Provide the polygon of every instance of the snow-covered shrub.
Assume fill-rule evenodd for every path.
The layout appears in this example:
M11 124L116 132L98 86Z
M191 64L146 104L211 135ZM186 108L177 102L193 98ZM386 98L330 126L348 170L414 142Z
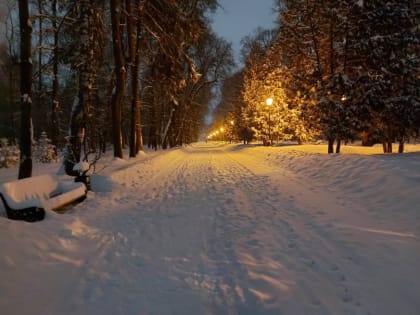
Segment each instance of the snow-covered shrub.
M13 146L9 145L8 140L5 138L1 138L0 141L0 168L6 168L14 166L18 163L19 159L19 150L17 146Z
M54 161L56 162L57 160L57 154L55 146L51 144L51 140L49 139L48 138L46 132L43 131L40 136L38 143L35 144L34 153L35 160L38 162L45 163L50 163Z

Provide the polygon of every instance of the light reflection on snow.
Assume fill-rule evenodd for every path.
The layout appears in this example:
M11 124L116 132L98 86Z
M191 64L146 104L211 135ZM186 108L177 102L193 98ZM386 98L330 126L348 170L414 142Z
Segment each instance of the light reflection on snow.
M55 253L49 253L49 256L52 258L57 260L61 262L68 263L76 267L81 267L83 263L83 261L79 259L73 259L67 256L62 255Z
M366 228L348 225L339 225L339 227L354 229L361 231L391 236L405 237L408 238L416 238L418 237L414 234L409 232L407 233L393 231L387 230L378 229Z

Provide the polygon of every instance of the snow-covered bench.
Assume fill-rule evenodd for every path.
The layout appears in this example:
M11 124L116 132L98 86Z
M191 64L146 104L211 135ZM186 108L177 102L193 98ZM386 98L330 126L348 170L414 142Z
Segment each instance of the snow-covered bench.
M82 182L60 181L57 177L47 174L13 181L5 183L0 186L0 196L4 204L8 218L17 220L34 221L42 220L45 215L45 210L57 210L68 204L85 199L87 191L86 187Z

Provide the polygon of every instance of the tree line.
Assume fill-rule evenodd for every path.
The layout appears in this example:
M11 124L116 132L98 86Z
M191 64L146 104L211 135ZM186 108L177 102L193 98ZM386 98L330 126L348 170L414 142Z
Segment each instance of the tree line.
M284 140L293 139L300 143L313 139L324 139L328 141L328 153L340 152L341 143L361 139L363 144L383 143L384 154L392 152L392 142L399 142L399 153L404 151L404 143L420 135L420 104L419 100L420 86L420 4L413 0L368 1L342 0L275 0L278 25L274 30L258 30L243 40L242 54L245 67L224 81L221 100L215 112L215 125L224 124L229 128L228 132L246 142L256 138L267 139L269 131L271 139ZM274 100L270 107L266 103L267 98Z
M30 177L32 172L32 143L34 138L46 131L56 149L64 151L64 164L67 175L77 176L78 171L73 168L79 162L106 150L108 144L112 144L114 157L123 158L123 147L129 147L129 157L135 157L146 145L155 149L171 147L197 141L204 124L204 119L217 82L228 74L234 63L230 44L215 34L210 27L210 17L218 7L217 0L85 0L75 1L53 0L20 0L8 2L7 40L0 50L1 60L0 89L4 92L0 98L1 118L0 133L12 143L18 142L20 150L19 178Z

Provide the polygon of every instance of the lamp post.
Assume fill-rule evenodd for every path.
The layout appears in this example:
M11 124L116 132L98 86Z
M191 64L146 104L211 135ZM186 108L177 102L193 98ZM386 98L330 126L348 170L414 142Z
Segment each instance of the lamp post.
M268 107L269 108L268 113L268 120L269 136L269 145L271 145L271 123L270 119L271 113L271 106L273 102L273 99L271 97L266 99L266 104Z

